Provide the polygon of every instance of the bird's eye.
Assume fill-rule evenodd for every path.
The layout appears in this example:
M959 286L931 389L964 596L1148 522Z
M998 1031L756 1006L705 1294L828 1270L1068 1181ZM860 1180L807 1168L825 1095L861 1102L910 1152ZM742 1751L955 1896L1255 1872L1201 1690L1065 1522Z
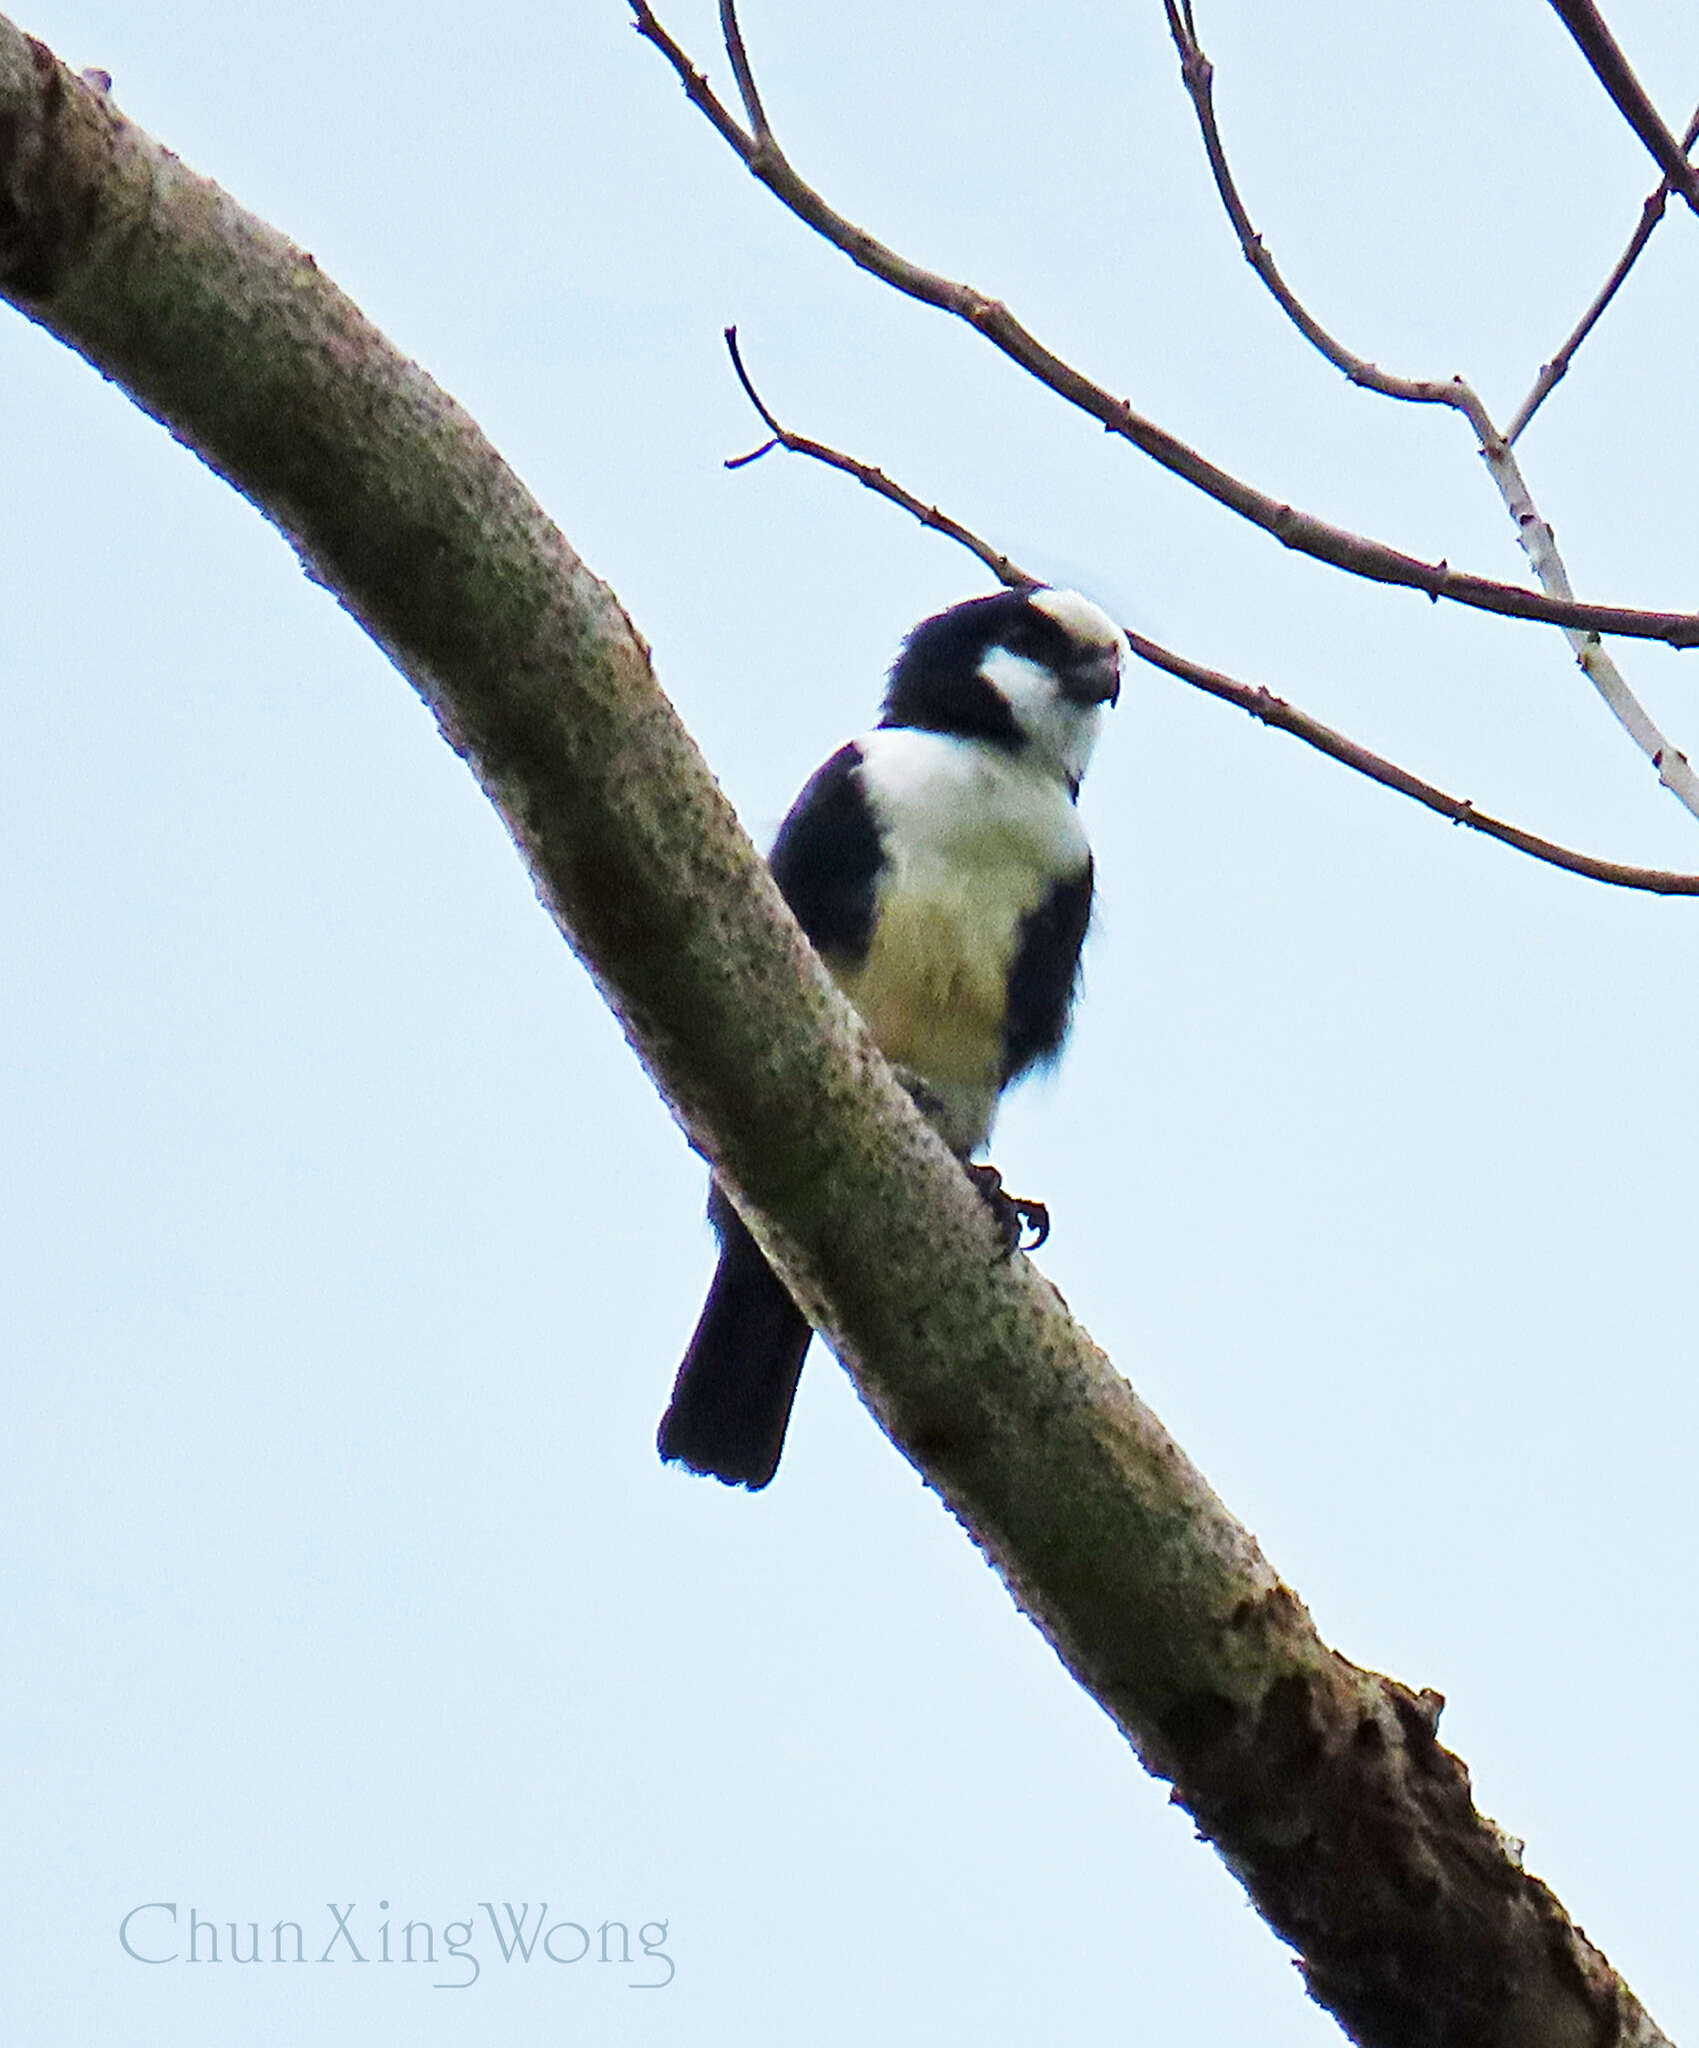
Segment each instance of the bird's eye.
M1010 653L1039 661L1045 655L1045 636L1035 621L1021 620L1015 623L1004 637L1004 644Z

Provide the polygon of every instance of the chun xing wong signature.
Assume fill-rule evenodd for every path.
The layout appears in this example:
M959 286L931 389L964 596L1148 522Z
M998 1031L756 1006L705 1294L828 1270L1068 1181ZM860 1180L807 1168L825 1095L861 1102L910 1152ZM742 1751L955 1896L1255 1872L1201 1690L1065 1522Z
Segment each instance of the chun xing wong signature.
M472 1915L444 1921L412 1918L400 1923L386 1899L377 1901L377 1918L354 1902L299 1919L279 1919L268 1928L254 1920L204 1918L196 1906L156 1900L131 1907L119 1922L118 1940L126 1955L141 1964L371 1963L425 1966L440 1973L427 1979L433 1989L469 1989L479 1980L484 1964L615 1967L625 1970L628 1989L658 1991L672 1982L676 1967L666 1948L669 1922L655 1919L635 1927L612 1918L593 1926L564 1917L551 1920L548 1903L532 1905L480 1901Z

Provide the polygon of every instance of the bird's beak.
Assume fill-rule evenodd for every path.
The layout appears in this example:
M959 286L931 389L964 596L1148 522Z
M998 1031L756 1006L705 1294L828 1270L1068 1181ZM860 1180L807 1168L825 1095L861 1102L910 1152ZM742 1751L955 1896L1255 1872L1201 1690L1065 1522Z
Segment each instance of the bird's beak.
M1121 661L1119 649L1111 647L1092 651L1071 664L1060 679L1064 694L1073 702L1082 706L1115 705L1118 701L1121 684Z

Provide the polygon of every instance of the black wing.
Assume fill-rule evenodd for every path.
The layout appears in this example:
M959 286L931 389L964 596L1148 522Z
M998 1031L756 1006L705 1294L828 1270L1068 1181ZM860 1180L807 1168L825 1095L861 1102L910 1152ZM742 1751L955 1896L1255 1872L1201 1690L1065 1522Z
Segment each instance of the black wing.
M1023 920L1009 982L1004 1034L1003 1082L1005 1086L1032 1066L1055 1057L1066 1034L1078 984L1080 954L1090 919L1093 893L1093 871L1090 859L1078 874L1053 886L1046 898Z
M805 787L781 827L770 856L770 865L781 892L816 950L855 963L864 957L871 940L877 881L882 858L878 829L867 803L858 772L863 757L858 746L850 742L820 768Z

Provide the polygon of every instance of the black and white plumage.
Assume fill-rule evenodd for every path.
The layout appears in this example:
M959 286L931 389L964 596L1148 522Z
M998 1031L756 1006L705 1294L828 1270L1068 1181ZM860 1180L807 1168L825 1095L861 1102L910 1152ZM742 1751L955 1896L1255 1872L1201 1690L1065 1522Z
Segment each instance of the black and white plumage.
M809 781L781 827L769 863L792 912L930 1119L964 1162L987 1141L1001 1090L1059 1052L1069 1021L1092 900L1094 868L1075 802L1105 705L1116 703L1128 643L1104 611L1072 591L1034 589L976 598L922 622L907 639L891 674L879 726L839 750ZM732 1483L762 1488L775 1472L811 1329L717 1185L708 1211L722 1242L719 1266L658 1433L661 1456Z

